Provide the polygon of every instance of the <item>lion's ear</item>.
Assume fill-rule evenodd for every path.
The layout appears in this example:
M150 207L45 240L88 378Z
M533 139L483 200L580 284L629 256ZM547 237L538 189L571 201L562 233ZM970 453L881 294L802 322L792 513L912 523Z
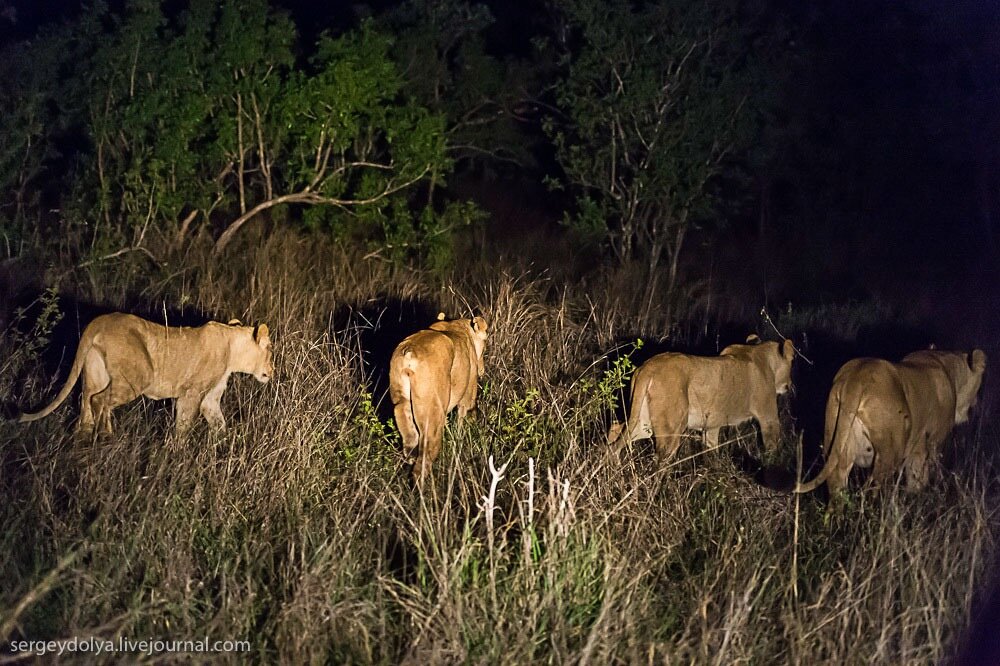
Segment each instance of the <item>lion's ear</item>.
M263 339L268 338L269 334L269 330L267 325L262 323L258 327L255 333L255 341L259 343Z
M795 349L794 345L790 339L785 339L783 345L783 355L785 359L790 361L794 359L795 353Z
M237 318L233 318L228 321L227 325L233 326L237 326L241 325L241 321Z
M980 349L975 349L971 354L971 366L974 371L980 372L985 370L987 360L985 352Z
M437 321L445 321L446 317L446 316L444 312L439 312L437 316Z
M761 340L757 334L751 333L746 339L746 344L760 344Z

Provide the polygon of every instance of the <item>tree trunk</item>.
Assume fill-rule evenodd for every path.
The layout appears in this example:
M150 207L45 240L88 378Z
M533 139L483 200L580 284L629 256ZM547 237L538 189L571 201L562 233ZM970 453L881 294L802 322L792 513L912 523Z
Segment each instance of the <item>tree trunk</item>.
M663 242L655 238L650 248L649 259L647 265L647 273L648 277L645 297L646 303L642 319L642 323L644 327L648 327L650 323L650 317L653 303L658 284L659 271L658 270L663 247ZM670 316L668 302L668 313L667 311L668 322Z
M668 321L672 322L673 318L673 305L674 301L679 260L684 240L688 226L686 220L687 215L685 213L682 220L675 228L674 235L675 233L674 241L668 248L669 267L668 272L667 291L668 307L667 309Z

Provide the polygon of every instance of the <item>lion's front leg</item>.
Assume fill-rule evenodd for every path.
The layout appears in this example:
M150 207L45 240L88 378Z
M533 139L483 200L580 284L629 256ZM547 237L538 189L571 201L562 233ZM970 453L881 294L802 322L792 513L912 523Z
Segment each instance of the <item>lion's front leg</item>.
M781 431L780 422L776 413L772 416L770 415L766 418L758 419L764 448L766 455L774 454L778 449Z
M214 387L205 395L200 404L200 412L212 428L219 430L225 430L226 426L226 421L221 409L220 403L222 395L226 388L226 383L224 380Z
M184 394L176 399L175 412L175 432L179 437L183 437L190 429L193 421L198 411L201 396L195 392L190 392Z

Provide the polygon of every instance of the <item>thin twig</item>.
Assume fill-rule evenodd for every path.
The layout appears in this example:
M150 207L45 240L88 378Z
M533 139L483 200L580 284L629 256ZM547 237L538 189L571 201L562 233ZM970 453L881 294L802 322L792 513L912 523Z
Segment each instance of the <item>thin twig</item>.
M768 314L765 306L761 308L760 314L768 325L770 325L777 335L783 340L787 339L776 326ZM811 365L815 365L814 362L807 357L795 346L795 354Z

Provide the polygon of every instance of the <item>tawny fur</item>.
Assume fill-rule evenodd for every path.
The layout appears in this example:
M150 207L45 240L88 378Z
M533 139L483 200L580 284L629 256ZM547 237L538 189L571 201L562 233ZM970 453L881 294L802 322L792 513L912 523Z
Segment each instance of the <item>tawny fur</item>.
M718 357L703 357L670 352L657 355L647 361L636 371L631 383L631 406L627 424L613 424L608 434L613 446L652 437L661 462L667 462L674 456L687 429L702 431L709 446L718 446L721 427L735 425L754 419L758 422L766 450L773 451L778 445L780 426L776 397L791 389L791 367L796 352L790 340L783 343L739 344L726 347Z
M470 319L440 321L404 339L396 348L390 361L390 396L394 406L395 421L402 437L405 453L414 459L413 476L419 486L430 473L433 463L440 451L447 414L457 409L457 424L475 407L479 378L484 373L483 356L487 335L487 324L481 316Z
M824 435L825 466L819 475L807 483L796 485L795 493L810 492L826 481L831 495L846 487L850 471L855 466L866 468L874 464L872 483L882 483L904 470L907 489L913 491L923 488L928 480L930 463L937 459L943 444L955 426L968 420L969 411L975 404L986 366L986 354L978 349L971 353L925 350L910 354L897 364L875 358L859 358L847 362L837 373L827 402Z
M252 373L259 382L267 382L273 372L271 345L266 324L255 328L211 322L199 327L170 327L153 323L129 314L114 313L95 318L84 330L68 379L53 402L39 412L22 414L18 421L29 422L48 416L67 398L78 379L82 376L81 410L75 429L77 434L90 434L98 423L101 431L108 434L112 432L111 413L114 408L127 403L142 395L152 399L176 398L175 430L180 434L186 433L198 411L212 427L222 429L226 426L219 402L232 372Z

